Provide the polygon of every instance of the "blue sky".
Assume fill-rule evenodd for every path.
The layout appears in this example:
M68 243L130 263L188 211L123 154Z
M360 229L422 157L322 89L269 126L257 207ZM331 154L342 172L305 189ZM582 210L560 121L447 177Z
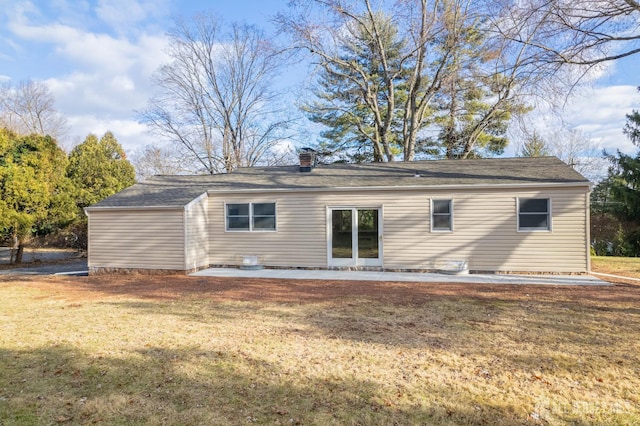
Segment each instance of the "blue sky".
M110 129L129 153L154 141L143 126L136 121L134 110L143 108L152 91L150 80L154 71L167 60L162 50L166 43L165 33L172 25L173 18L179 15L188 17L197 11L212 11L228 22L243 21L271 29L269 18L277 12L286 9L287 0L184 1L172 0L114 0L76 1L60 0L42 1L0 0L0 80L19 81L29 79L43 80L48 84L57 101L57 107L68 119L71 126L71 136L65 143L66 148L82 141L88 133L101 134ZM608 66L599 75L593 88L579 91L567 104L560 117L568 126L582 131L605 149L632 152L634 148L622 133L626 114L640 107L640 94L635 90L640 83L640 54ZM296 83L303 78L299 71L280 77ZM300 146L311 144L316 140L297 140ZM553 123L547 130L553 133Z

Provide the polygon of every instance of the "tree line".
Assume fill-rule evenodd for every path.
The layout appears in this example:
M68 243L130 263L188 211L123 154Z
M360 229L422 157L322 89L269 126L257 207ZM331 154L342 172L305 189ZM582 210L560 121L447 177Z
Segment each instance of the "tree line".
M138 116L159 138L171 142L183 157L191 158L200 173L230 172L239 167L281 162L278 148L287 137L296 136L296 116L280 104L283 94L275 89L275 78L298 61L311 62L307 86L299 93L297 105L305 118L318 125L320 138L309 142L329 161L411 161L416 158L460 159L501 155L509 143L508 126L543 103L560 104L580 80L598 65L638 53L640 37L636 24L640 11L640 3L628 0L560 2L541 0L518 1L488 0L473 2L458 0L293 0L287 9L274 17L278 38L250 25L227 24L212 14L200 14L189 20L179 20L169 34L169 63L159 69L154 79L157 92ZM525 131L530 135L536 132L535 128Z
M628 155L620 152L607 154L610 165L607 177L596 185L591 196L592 246L595 253L599 255L640 256L640 149L633 155ZM635 110L627 116L627 122L623 132L636 147L640 148L640 111Z
M73 239L72 246L86 250L86 232L87 220L82 209L133 184L135 180L134 168L126 158L124 151L111 132L107 132L100 138L91 134L67 155L53 137L36 133L22 134L3 128L0 132L0 235L12 247L10 263L21 263L25 245L31 236L46 235L62 230Z

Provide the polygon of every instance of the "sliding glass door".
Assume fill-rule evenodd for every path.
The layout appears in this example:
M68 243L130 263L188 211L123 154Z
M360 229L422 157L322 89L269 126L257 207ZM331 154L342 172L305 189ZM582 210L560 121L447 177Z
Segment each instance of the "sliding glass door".
M329 247L329 266L382 266L381 233L380 208L331 208L329 216Z

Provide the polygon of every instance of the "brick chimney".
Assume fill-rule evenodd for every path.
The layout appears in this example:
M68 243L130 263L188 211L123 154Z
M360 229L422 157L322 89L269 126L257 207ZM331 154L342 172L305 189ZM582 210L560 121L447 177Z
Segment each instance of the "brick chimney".
M317 164L316 151L311 148L304 147L300 149L299 156L300 168L300 172L310 172Z

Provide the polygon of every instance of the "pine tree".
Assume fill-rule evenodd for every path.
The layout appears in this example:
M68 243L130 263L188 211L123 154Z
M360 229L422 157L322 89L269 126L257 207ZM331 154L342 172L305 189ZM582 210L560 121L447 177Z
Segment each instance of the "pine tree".
M528 138L520 149L518 153L518 157L541 157L550 155L550 152L545 141L544 141L535 130L532 135Z
M322 63L321 70L316 89L316 100L303 107L310 120L325 125L328 129L320 134L324 140L320 150L330 153L344 153L350 160L361 161L392 161L402 148L399 139L400 128L398 103L405 94L398 83L405 73L402 69L401 56L404 41L399 38L397 29L390 18L379 12L370 19L363 16L359 24L353 24L348 27L349 34L341 39L341 53L339 58ZM377 34L377 38L372 37L373 32Z
M622 254L633 256L640 256L640 150L634 155L627 155L618 151L616 155L609 155L611 165L606 183L612 203L612 213L628 224L624 230L624 240L625 248ZM635 145L640 147L640 111L635 111L627 115L627 121L624 132Z

